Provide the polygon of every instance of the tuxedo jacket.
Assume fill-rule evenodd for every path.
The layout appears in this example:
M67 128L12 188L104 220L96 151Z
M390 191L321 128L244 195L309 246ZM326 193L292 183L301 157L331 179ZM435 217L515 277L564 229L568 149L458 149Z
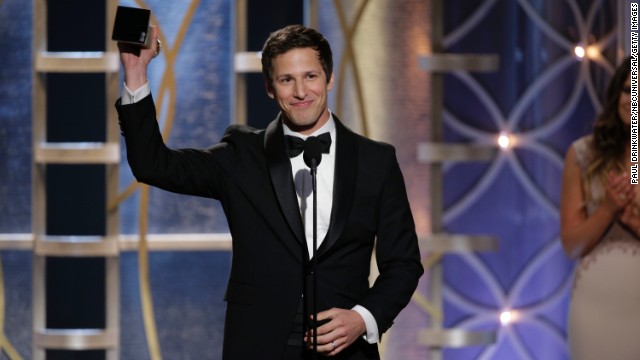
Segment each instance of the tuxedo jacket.
M309 258L301 215L297 199L280 116L262 130L236 125L228 128L220 143L205 149L170 149L164 143L157 123L154 103L151 94L136 104L122 105L116 103L122 133L125 139L128 161L134 175L138 181L172 192L212 198L220 201L226 215L232 239L232 263L225 298L227 305L224 335L223 360L281 359L309 273ZM366 308L375 318L380 335L388 329L397 315L408 303L423 272L414 224L402 175L392 146L370 140L349 130L334 116L336 127L336 146L333 203L328 232L316 254L317 264L318 311L334 308L351 309L356 303ZM376 346L359 339L337 359L375 359L379 357ZM376 254L379 276L372 287L368 282L372 251Z

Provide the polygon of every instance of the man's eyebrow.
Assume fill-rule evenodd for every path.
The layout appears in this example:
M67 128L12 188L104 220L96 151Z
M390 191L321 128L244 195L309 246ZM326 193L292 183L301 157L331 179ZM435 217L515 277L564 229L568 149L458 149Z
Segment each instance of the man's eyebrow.
M313 74L317 74L323 72L320 70L310 70L302 72L303 75ZM285 77L295 77L290 73L283 73L285 74L280 74L275 76L276 78Z

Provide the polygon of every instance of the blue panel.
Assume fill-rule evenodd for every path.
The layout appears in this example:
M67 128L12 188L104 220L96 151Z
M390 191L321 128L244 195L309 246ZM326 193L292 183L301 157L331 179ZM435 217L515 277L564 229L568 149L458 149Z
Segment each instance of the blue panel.
M0 48L2 52L0 60L0 233L31 233L31 128L31 92L32 88L31 73L32 65L31 50L32 28L32 1L6 0L0 2Z
M501 130L515 135L515 148L498 152L495 158L485 164L458 164L447 166L445 174L444 213L445 227L448 232L493 235L499 239L499 250L494 252L445 256L443 261L445 281L445 326L479 330L494 330L498 332L498 342L493 346L445 350L445 359L567 359L566 324L568 297L572 282L573 265L564 254L559 239L559 198L564 154L572 141L589 131L600 105L587 92L591 83L598 97L603 91L609 75L606 67L586 59L580 61L574 57L573 47L582 41L578 29L586 26L585 19L594 6L596 19L587 31L592 41L599 41L615 30L613 3L578 1L577 13L565 2L537 1L514 1L484 2L445 2L446 51L465 53L496 53L501 60L498 72L481 74L457 73L445 76L445 106L450 115L445 120L445 141L493 144ZM516 310L518 316L512 325L502 326L498 318L504 309ZM606 56L611 54L612 43L601 52ZM480 20L467 23L467 31L462 24L475 17Z
M149 77L154 99L159 107L159 124L169 130L169 136L164 139L170 147L207 147L218 142L227 126L234 122L231 104L233 72L232 63L233 55L232 0L209 0L200 2L190 18L189 6L194 2L170 2L155 0L146 2L157 22L163 42L164 52L149 66ZM163 252L149 254L150 273L155 319L162 356L169 359L221 359L221 353L225 307L223 299L230 266L230 252ZM218 201L175 194L153 188L150 191L148 233L197 233L228 232L226 220ZM121 358L126 359L145 359L149 357L141 307L137 253L124 253L121 258L122 309L121 314ZM121 233L138 233L141 204L139 189L121 205ZM120 186L122 190L135 182L126 160L123 142L123 160L120 170ZM167 55L177 50L175 62L170 64ZM134 1L123 1L121 5L138 6Z
M31 252L25 251L3 251L1 256L2 262L2 269L4 276L4 287L6 304L4 329L8 340L18 353L24 359L31 359L32 341L32 270L32 256Z
M156 325L163 358L170 359L191 359L214 360L221 359L223 330L226 304L223 299L229 273L231 257L229 252L176 252L168 253L161 252L150 254L150 274ZM138 261L136 253L125 253L121 257L121 359L149 359L142 314L138 273Z
M227 126L233 123L231 104L233 71L232 64L232 2L228 0L215 0L201 1L190 19L189 7L192 2L170 2L155 0L146 3L157 20L157 25L164 42L164 53L152 62L149 68L150 83L156 104L160 106L159 119L161 126L170 128L169 137L164 139L171 147L207 147L218 142ZM180 196L152 188L149 207L149 233L181 233L224 232L228 230L223 212L217 201L193 197ZM121 228L123 233L138 233L139 197L137 193L121 205ZM124 156L121 168L121 189L135 182ZM173 64L168 62L168 53L177 49L178 53ZM133 1L123 1L121 5L138 6ZM180 38L180 31L184 31L184 37Z

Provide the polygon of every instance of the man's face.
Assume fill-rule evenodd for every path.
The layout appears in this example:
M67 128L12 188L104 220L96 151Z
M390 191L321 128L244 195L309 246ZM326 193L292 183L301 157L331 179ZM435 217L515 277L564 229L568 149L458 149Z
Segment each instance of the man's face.
M294 131L304 134L310 134L324 125L329 118L327 100L328 92L333 88L333 75L328 83L316 50L309 48L296 48L276 57L273 61L272 76L273 82L267 85L267 91L270 97L276 100L283 114L285 123Z

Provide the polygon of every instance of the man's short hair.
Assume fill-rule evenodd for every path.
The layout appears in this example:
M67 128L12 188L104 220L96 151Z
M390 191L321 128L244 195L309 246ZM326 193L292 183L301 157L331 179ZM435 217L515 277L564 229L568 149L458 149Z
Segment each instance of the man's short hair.
M296 48L311 48L317 51L318 57L325 73L327 83L331 79L333 66L332 53L329 43L323 35L314 29L306 27L302 25L290 25L271 33L265 42L262 51L262 56L261 60L262 66L262 71L265 79L271 86L273 83L272 71L273 67L273 61L276 57Z

